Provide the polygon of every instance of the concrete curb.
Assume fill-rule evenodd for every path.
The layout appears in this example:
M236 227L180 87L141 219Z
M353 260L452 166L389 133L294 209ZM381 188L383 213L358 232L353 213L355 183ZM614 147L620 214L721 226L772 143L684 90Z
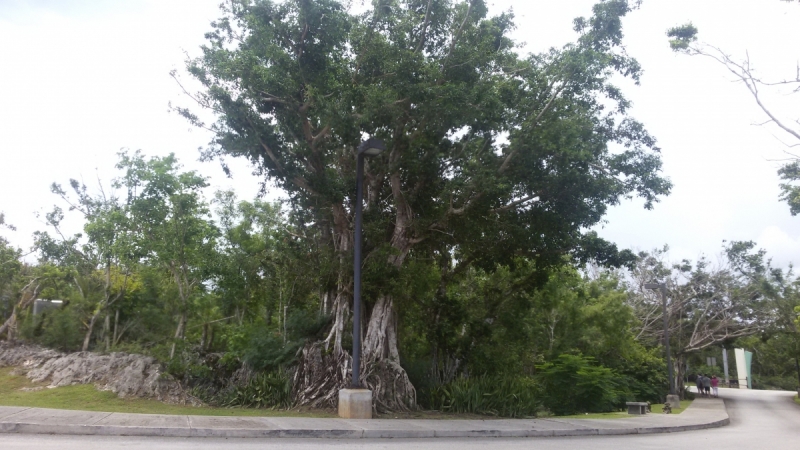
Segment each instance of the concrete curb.
M663 422L646 426L618 427L620 421L635 421L639 419L616 419L592 423L593 419L579 419L571 421L524 420L516 421L428 421L417 420L397 421L345 421L337 419L313 419L304 425L302 419L288 421L284 418L250 418L246 421L220 420L213 426L193 426L192 419L199 420L199 416L117 415L128 421L173 421L175 426L148 426L99 424L114 415L110 413L91 413L76 411L70 417L70 412L21 407L19 411L0 415L0 433L79 435L239 438L262 438L397 439L438 438L525 438L550 437L628 435L683 432L721 427L731 423L723 403L721 409L716 405L706 413L698 412L698 422L689 423L688 417L652 417L650 422ZM42 421L14 420L14 416L25 412L29 415L41 415ZM678 419L675 425L662 423ZM717 420L703 421L708 415ZM61 420L73 423L56 423ZM549 426L562 428L543 429ZM237 424L245 426L230 427ZM212 422L216 419L204 419Z

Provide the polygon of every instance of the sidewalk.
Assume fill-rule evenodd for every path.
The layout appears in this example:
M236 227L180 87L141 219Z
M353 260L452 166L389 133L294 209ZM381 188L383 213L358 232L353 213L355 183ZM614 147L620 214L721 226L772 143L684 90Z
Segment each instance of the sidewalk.
M697 399L683 413L675 415L653 414L615 419L562 419L556 418L532 419L470 420L399 420L384 419L360 420L278 417L225 417L110 413L18 407L0 407L0 432L8 433L85 435L266 438L342 438L346 439L369 438L506 437L537 437L666 433L721 427L729 424L729 418L722 399Z

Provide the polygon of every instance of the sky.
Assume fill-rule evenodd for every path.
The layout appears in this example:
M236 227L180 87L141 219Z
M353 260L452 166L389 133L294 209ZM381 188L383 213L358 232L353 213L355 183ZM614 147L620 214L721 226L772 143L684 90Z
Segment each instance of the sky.
M165 155L173 151L186 167L210 177L211 189L235 189L242 200L258 196L260 181L243 161L230 160L234 178L226 178L217 162L199 162L199 149L211 139L207 132L192 128L184 119L169 111L169 104L190 106L190 102L169 74L174 68L190 83L183 69L186 56L197 56L210 22L219 16L218 0L0 0L0 137L0 209L17 230L0 229L0 234L25 250L31 247L33 231L47 229L41 216L59 202L48 188L53 181L66 185L71 177L81 180L91 189L109 185L120 149L141 150L147 155ZM640 200L627 200L612 208L597 233L624 248L646 250L669 245L672 260L718 255L725 240L754 240L782 267L800 260L800 217L791 217L787 204L780 202L777 170L786 154L788 140L772 125L759 125L767 119L744 88L720 65L705 58L672 53L664 32L670 27L691 21L699 30L700 40L724 49L737 60L749 55L759 74L768 79L793 78L800 55L800 5L773 0L644 0L641 7L624 20L626 51L639 60L645 71L639 86L620 79L625 94L633 101L632 113L660 142L665 174L675 184L672 193L648 212ZM513 38L526 43L523 52L538 52L573 41L572 18L591 15L592 0L489 0L493 13L513 8L518 26ZM799 118L796 98L780 93L765 97L777 113L792 120ZM67 224L72 232L80 231L77 217ZM266 193L268 200L282 196L279 190Z

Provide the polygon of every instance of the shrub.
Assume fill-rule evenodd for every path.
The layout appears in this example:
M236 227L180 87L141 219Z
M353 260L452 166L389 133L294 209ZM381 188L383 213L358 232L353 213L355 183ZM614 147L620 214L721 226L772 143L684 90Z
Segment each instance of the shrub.
M704 374L708 376L717 375L717 377L721 377L724 372L720 367L716 366L701 365L697 365L690 368L691 372L689 375L689 381L694 382L698 374Z
M263 373L252 377L246 385L240 387L236 387L230 394L229 398L222 404L225 406L235 406L259 408L287 408L291 406L291 381L288 375L282 371L277 372Z
M71 310L65 309L53 310L51 315L46 319L46 324L41 339L42 344L49 347L56 348L66 352L78 350L81 348L84 333L81 328L79 320Z
M608 368L594 365L593 358L576 355L562 354L557 357L555 361L539 366L538 378L542 385L544 405L553 413L559 415L566 415L587 412L606 412L616 410L625 399L628 394L623 386L623 382L615 372Z
M21 335L25 338L44 346L66 352L81 350L84 331L79 319L71 308L62 307L50 310L38 315L29 314L22 320Z
M775 376L767 376L753 375L753 389L780 390L793 391L797 389L798 385L798 381L796 377L792 376L785 377Z
M432 409L448 412L482 414L506 417L517 417L534 416L541 407L541 403L538 399L538 391L533 379L526 377L492 377L480 376L478 377L460 377L445 385L435 387L428 389L429 403Z
M246 326L231 333L228 337L228 351L225 357L225 361L237 360L245 363L255 371L274 372L291 365L296 359L300 348L305 344L308 339L316 340L320 339L326 327L330 322L330 317L318 317L315 313L311 313L301 310L297 310L287 317L287 335L283 336L274 330L263 324Z
M658 353L658 349L646 349L637 345L629 350L613 367L615 371L620 377L622 382L630 394L628 400L641 402L662 403L668 390L666 361Z

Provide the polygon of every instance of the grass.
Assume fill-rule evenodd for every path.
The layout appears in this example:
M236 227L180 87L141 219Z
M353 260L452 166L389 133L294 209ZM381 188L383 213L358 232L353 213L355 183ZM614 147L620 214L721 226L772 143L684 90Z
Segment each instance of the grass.
M111 392L98 390L92 385L76 385L53 388L46 387L46 383L34 384L24 376L12 375L13 368L0 368L0 406L19 406L45 408L127 413L182 415L231 416L276 416L299 417L337 417L333 411L304 409L278 410L243 408L223 408L203 406L198 407L168 404L153 399L123 399Z
M795 396L794 400L799 406L800 404L800 395L796 396Z
M563 416L558 416L565 418L594 419L609 419L631 417L626 411L617 411L619 412L597 413L592 413L579 415ZM679 414L685 410L692 402L692 400L681 400L680 404L680 408L673 408L672 414ZM651 407L651 413L655 414L659 414L663 413L663 404L653 404Z
M122 399L112 392L98 390L92 385L76 385L53 388L48 388L46 383L33 383L23 375L12 375L13 368L0 368L0 406L19 406L45 408L128 413L182 415L304 417L331 418L338 417L335 411L314 409L274 410L236 407L232 408L198 407L167 404L156 400L146 399ZM473 414L459 414L420 410L388 414L380 414L375 418L386 419L428 419L445 420L468 419L488 420L496 417Z
M24 376L12 374L13 368L0 368L0 406L19 406L45 408L127 413L183 415L232 416L267 416L332 418L337 416L335 412L330 410L310 409L275 410L247 408L224 408L204 406L198 407L168 404L149 399L123 399L111 392L98 390L92 385L76 385L53 388L48 388L46 383L33 383ZM488 420L496 417L473 414L458 414L433 411L416 411L396 414L381 414L376 418L391 419L436 419L440 420L471 419ZM572 418L604 419L630 417L626 412L609 412L559 417ZM691 400L681 400L681 408L673 408L673 414L678 414L691 404ZM663 405L655 404L651 406L652 413L662 413ZM795 402L800 403L800 399L795 398Z
M689 407L693 400L680 400L680 408L673 408L673 414L679 414ZM663 413L663 404L655 404L651 406L651 413Z

